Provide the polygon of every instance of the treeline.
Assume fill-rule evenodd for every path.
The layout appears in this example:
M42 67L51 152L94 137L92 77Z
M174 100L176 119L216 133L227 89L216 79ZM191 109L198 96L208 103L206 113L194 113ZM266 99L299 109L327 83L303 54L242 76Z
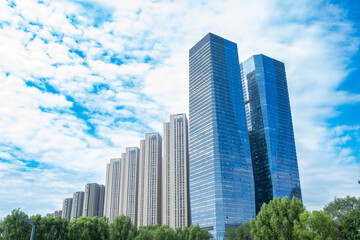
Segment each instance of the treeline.
M301 201L295 198L290 200L286 197L282 199L274 199L267 204L263 205L255 220L238 227L228 229L226 233L228 240L331 240L335 239L346 240L360 240L360 198L352 197L348 197L344 198L336 198L331 202L321 211L307 211ZM97 218L82 217L70 222L65 218L43 217L36 215L29 218L36 225L35 240L157 240L207 240L212 237L207 231L196 226L192 226L174 230L168 226L150 225L138 228L131 222L129 217L122 215L116 217L113 223L109 224L107 217ZM31 226L16 217L17 214L27 219L29 219L25 213L18 210L13 210L12 213L0 221L0 240L27 240L30 238Z
M226 231L227 240L277 240L281 239L286 240L333 240L337 239L346 240L360 240L360 198L347 196L346 198L337 198L324 207L323 211L307 211L301 201L295 198L290 201L287 197L280 199L274 199L267 204L263 204L260 211L256 217L257 219L236 228L231 228Z
M197 226L184 227L182 231L180 228L175 230L165 225L161 226L157 225L150 225L137 228L131 221L129 217L122 215L116 217L113 223L109 224L107 217L97 218L81 217L70 222L68 219L59 217L42 217L39 215L28 217L25 213L18 210L13 210L11 214L6 217L0 223L0 240L26 240L30 239L31 231L31 226L15 216L18 215L28 219L36 225L34 240L39 240L207 240L212 236L205 230L201 229Z

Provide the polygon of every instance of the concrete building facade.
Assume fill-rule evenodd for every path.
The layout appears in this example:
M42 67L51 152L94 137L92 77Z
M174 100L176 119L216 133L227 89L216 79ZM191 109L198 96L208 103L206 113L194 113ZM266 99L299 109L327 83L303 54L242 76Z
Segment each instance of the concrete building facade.
M107 164L106 179L105 193L104 214L107 218L108 217L110 222L113 222L115 216L119 215L120 190L120 181L121 176L120 171L122 163L122 159L120 158L113 158L115 159L111 159L109 164Z
M145 140L143 139L141 140L140 141L140 147L139 164L138 168L139 168L138 194L137 203L138 201L137 207L138 205L137 218L137 226L144 226L144 199L145 179L144 177L145 173Z
M140 173L139 178L143 179L140 187L140 191L139 195L144 195L140 198L144 201L139 200L139 207L144 210L142 212L143 216L138 220L139 226L153 224L157 224L161 225L161 189L162 177L161 173L162 169L161 165L162 163L162 139L159 133L146 133L145 136L145 148L144 146L145 154L144 161L140 161L139 168L140 166Z
M84 196L84 192L82 191L78 191L80 192L75 192L73 195L73 201L72 205L71 216L70 221L74 220L82 216L83 212Z
M83 207L83 211L82 216L95 217L95 216L99 217L103 217L104 209L105 188L105 187L106 186L95 183L90 183L85 185L84 202Z
M170 122L164 123L163 146L162 173L162 224L168 225L174 229L178 227L182 228L191 225L189 186L189 165L188 142L188 121L185 114L176 114L170 116Z
M73 202L73 198L67 198L63 200L62 215L63 218L67 218L69 221L71 218L72 206Z
M127 147L126 149L124 165L124 181L122 185L123 186L124 194L122 198L123 202L123 211L119 213L129 216L132 222L135 224L137 223L137 208L138 204L137 200L138 196L138 191L139 167L140 149L137 147Z

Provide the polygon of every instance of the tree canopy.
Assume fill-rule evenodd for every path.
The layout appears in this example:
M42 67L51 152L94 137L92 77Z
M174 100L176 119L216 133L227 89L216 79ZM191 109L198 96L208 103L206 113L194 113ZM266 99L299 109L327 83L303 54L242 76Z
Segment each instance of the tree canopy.
M250 222L247 222L241 225L236 228L234 227L230 228L226 231L226 235L228 240L251 240L253 239L250 232Z
M339 230L339 239L360 239L360 197L358 198L348 196L344 198L336 198L331 202L325 206L324 211L329 214L336 223Z
M106 217L98 218L81 217L70 222L66 218L56 217L42 217L38 215L30 217L30 219L36 226L35 235L35 239L48 240L121 240L121 239L128 240L208 240L211 236L207 231L197 226L184 227L182 231L180 228L175 230L165 225L161 226L157 225L148 225L137 228L131 221L129 217L122 215L116 217L111 225ZM26 214L18 210L13 210L12 213L2 220L0 220L0 240L29 240L31 232L31 226L16 217L16 213L29 220L29 218Z
M15 240L13 239L22 240L26 240L30 239L31 233L31 228L33 228L29 224L24 222L15 215L18 215L26 219L29 219L27 214L19 210L13 210L10 215L6 216L0 223L0 239L5 240Z
M336 198L326 206L323 211L307 211L300 200L296 198L290 200L286 197L282 199L276 198L263 205L255 220L237 227L227 229L226 234L229 240L307 240L321 240L342 239L351 240L360 239L360 198L352 197L343 198ZM81 217L70 222L66 218L56 217L43 217L36 215L29 218L27 214L19 210L13 210L10 214L0 221L0 240L29 240L31 233L31 226L15 216L19 215L29 220L36 224L35 239L50 240L58 240L62 239L71 240L116 240L120 239L135 240L207 240L211 238L211 234L197 225L192 225L188 227L173 229L165 225L152 225L142 226L138 228L133 224L128 216L121 215L116 217L110 225L107 217L97 218Z
M260 211L257 216L255 220L251 220L250 227L251 225L251 233L255 240L259 239L264 240L281 240L294 239L294 230L293 230L295 221L300 221L300 214L305 211L303 204L300 200L294 197L291 201L286 197L282 199L276 198L270 201L269 204L263 204Z
M315 211L311 212L305 211L300 214L300 221L295 221L294 226L294 239L303 240L331 240L335 239L338 235L338 230L336 224L332 219L329 214L323 211Z

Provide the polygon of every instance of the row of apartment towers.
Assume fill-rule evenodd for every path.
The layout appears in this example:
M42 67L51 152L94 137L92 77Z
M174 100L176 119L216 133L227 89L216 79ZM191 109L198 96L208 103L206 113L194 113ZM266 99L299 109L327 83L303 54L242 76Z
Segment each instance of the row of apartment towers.
M182 228L191 224L190 208L189 181L189 162L188 139L188 121L185 114L170 115L170 122L163 123L163 139L158 132L144 134L146 139L140 140L140 148L136 147L127 147L121 158L112 159L107 165L106 180L106 189L104 209L105 216L109 217L110 223L118 215L123 214L129 216L132 222L138 226L142 226L152 224L163 224L168 225L174 228L178 227Z
M69 219L71 221L76 219L82 216L94 217L96 216L101 217L103 216L104 208L105 186L95 183L89 183L85 185L85 191L74 192L72 198L64 198L63 203L62 210L58 210L51 213L47 213L45 217L57 217L61 216L61 217Z
M144 140L140 140L140 147L128 147L121 158L111 160L107 167L104 215L113 220L116 215L123 214L130 216L131 220L139 226L150 224L166 224L174 228L197 224L211 233L215 239L225 239L225 231L230 227L238 226L255 218L263 203L268 203L272 198L293 197L302 198L287 83L284 63L261 54L255 55L239 64L237 44L216 35L209 33L189 50L189 126L185 114L170 115L170 122L164 124L163 141L159 133L147 133Z
M106 186L95 183L85 184L85 191L80 191L73 193L73 197L63 199L63 209L45 215L49 217L61 216L72 221L82 216L95 217L107 216L111 223L117 215L123 214L129 216L132 222L139 226L154 224L165 224L174 228L178 227L182 228L191 224L190 215L189 183L188 122L185 114L170 115L170 122L164 123L164 143L159 133L145 133L145 140L140 140L140 147L127 147L121 158L111 159L106 170Z

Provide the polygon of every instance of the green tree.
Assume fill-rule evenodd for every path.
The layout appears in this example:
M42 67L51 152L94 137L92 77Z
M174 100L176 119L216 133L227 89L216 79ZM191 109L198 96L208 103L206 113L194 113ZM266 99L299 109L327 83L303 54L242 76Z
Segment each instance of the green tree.
M100 218L96 217L92 218L86 217L81 217L77 219L70 222L68 226L68 239L71 240L88 240L92 239L101 240L105 240L109 239L109 231L108 222L107 218Z
M355 209L345 216L344 215L341 227L341 235L346 239L360 239L360 210L356 209Z
M16 215L20 215L22 217L29 220L28 215L27 215L23 212L19 210L13 210L10 215L7 216L1 221L0 226L1 231L0 234L1 238L0 239L7 240L26 240L30 239L31 234L31 230L32 228L30 224L24 222L18 218L17 219Z
M226 240L238 240L237 232L237 228L235 227L230 227L232 228L228 228L226 231Z
M311 213L307 212L309 211L305 211L300 214L300 220L298 221L296 220L294 224L294 233L295 239L302 240L331 240L335 239L338 235L338 230L336 224L332 219L328 213L321 211L314 211Z
M136 238L137 232L136 226L132 223L130 217L122 215L118 216L116 216L114 220L110 225L110 238L111 240L120 239L125 239L132 240Z
M154 238L154 234L159 227L160 229L160 226L156 224L152 225L142 226L139 227L137 237L136 236L135 240L153 240Z
M247 222L243 224L236 228L235 227L229 228L226 232L227 240L252 240L252 237L250 231L250 222Z
M166 225L163 225L159 227L154 231L153 240L177 240L177 236L174 230L175 229L173 229Z
M189 233L188 238L185 238L185 240L209 240L211 238L211 234L206 230L202 229L200 229L199 225L191 225L189 228Z
M286 197L282 199L276 198L270 201L269 204L263 204L260 211L256 217L256 220L251 220L250 227L251 233L255 240L287 240L294 239L293 229L295 221L299 221L300 214L305 211L303 204L300 200L294 197L291 201Z
M30 217L30 221L31 221L36 225L36 229L34 238L36 239L49 240L59 240L66 239L67 233L67 228L69 221L68 219L59 217L53 218L55 217L41 217L40 215L37 215Z
M339 239L360 239L360 207L360 196L359 198L347 196L346 198L336 198L331 202L325 206L324 211L328 213L336 223L340 232L339 233Z

